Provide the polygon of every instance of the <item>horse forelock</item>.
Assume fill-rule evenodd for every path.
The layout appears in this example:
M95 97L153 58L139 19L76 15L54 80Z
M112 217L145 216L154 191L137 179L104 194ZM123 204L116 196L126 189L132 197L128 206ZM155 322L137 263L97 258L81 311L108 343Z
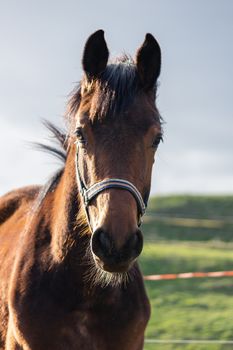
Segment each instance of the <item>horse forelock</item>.
M89 113L89 117L92 122L102 121L106 119L110 119L123 118L127 109L141 90L142 89L139 78L136 66L131 56L125 54L116 58L108 64L105 70L95 79L89 79L85 75L71 95L68 105L66 116L72 131L75 126L75 120L76 114L81 104L82 98L94 97L94 103L92 103L92 107ZM154 91L156 91L156 84L154 87Z

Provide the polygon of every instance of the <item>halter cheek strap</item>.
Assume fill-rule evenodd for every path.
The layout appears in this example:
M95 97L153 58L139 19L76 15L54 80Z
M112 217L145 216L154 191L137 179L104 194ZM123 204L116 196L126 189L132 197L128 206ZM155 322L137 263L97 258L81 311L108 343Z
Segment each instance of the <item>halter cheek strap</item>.
M78 143L77 146L77 151L75 159L76 167L76 176L80 194L82 196L89 225L90 227L90 222L89 218L88 207L92 199L96 197L101 192L111 188L126 190L131 193L136 200L139 214L138 217L138 226L142 225L141 224L141 219L144 214L146 210L146 206L142 197L140 193L136 187L132 183L128 181L123 179L113 178L103 180L94 184L88 188L85 184L83 179L82 179L78 163Z

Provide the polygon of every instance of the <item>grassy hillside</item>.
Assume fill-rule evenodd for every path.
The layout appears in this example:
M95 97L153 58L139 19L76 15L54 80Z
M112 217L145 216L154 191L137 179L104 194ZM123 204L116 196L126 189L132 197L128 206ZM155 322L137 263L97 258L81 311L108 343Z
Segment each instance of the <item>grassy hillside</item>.
M148 211L156 213L161 215L165 214L170 216L174 216L206 218L222 218L229 217L233 220L233 196L204 196L182 195L178 195L176 196L160 196L152 197L149 202Z
M158 197L150 201L149 214L145 219L143 230L146 238L144 249L141 259L141 267L144 274L177 273L183 272L233 270L233 224L232 220L233 212L233 197L175 196L177 197ZM150 298L152 309L151 319L146 332L146 337L152 339L202 339L233 340L233 278L211 278L146 282L146 287ZM193 344L186 345L176 344L145 344L144 350L212 350L233 349L233 345L227 345L213 344L209 345Z
M233 241L233 196L169 196L167 197L155 197L150 200L147 214L144 219L143 229L145 233L145 238L151 240L176 240L207 241L212 240L229 241Z

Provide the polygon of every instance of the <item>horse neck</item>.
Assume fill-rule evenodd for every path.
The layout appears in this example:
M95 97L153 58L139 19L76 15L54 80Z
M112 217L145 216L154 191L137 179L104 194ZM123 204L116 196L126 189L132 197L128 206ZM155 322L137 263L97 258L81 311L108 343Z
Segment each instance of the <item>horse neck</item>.
M67 159L63 174L53 194L51 213L51 221L50 225L51 229L51 251L53 256L53 260L57 263L62 263L72 258L73 254L75 257L76 262L78 258L82 259L85 252L82 251L83 244L87 242L89 238L81 234L85 225L85 217L81 207L81 203L78 191L76 179L75 158L75 152L70 152Z

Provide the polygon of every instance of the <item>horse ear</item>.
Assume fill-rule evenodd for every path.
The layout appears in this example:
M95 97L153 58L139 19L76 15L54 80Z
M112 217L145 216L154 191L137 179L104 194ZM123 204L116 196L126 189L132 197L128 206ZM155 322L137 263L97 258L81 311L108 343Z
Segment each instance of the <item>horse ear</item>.
M98 30L89 37L85 45L82 62L83 68L88 78L94 78L98 76L102 71L104 71L107 65L109 54L108 48L104 38L104 31L102 30Z
M160 47L158 43L154 37L149 33L145 35L145 39L142 45L138 50L136 56L136 64L140 80L142 85L144 89L149 89L153 88L160 73L161 65L161 52Z

